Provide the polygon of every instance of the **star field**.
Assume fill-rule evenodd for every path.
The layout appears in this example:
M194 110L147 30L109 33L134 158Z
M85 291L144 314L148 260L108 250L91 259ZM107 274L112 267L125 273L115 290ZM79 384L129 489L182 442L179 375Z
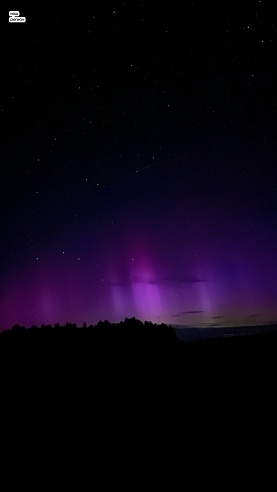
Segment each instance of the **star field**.
M115 321L131 316L183 326L225 326L276 322L277 222L276 121L276 26L272 3L262 0L240 3L193 1L182 7L168 2L119 1L97 2L84 8L50 6L45 10L31 2L19 2L20 14L26 17L26 24L14 25L8 23L8 11L3 13L3 33L6 49L3 59L3 74L0 108L4 126L0 176L2 233L1 242L0 330L18 323L28 326L49 323Z

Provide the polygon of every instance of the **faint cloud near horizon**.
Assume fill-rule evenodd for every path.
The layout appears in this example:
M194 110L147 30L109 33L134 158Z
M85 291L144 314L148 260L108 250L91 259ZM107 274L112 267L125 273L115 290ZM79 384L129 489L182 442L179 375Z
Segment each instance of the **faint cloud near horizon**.
M193 310L189 311L186 311L170 315L173 317L179 317L183 316L187 314L197 314L205 312L202 310Z
M131 283L155 284L170 283L180 283L178 284L195 283L205 282L208 280L195 277L185 277L187 276L181 277L178 276L174 277L159 277L151 279L145 278L146 277L133 276L129 276L129 277L119 281L110 281L111 286L125 286L130 284Z

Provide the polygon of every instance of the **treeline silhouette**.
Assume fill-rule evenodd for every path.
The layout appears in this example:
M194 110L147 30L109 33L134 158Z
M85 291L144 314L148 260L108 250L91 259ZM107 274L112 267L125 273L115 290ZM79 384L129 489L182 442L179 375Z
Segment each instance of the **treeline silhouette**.
M186 343L180 341L172 327L139 321L133 318L114 325L105 320L94 326L72 324L26 328L17 325L0 335L1 421L1 445L3 457L0 463L0 490L38 491L51 489L84 491L121 490L135 491L147 489L157 490L190 491L208 489L224 491L276 491L277 482L275 468L277 453L277 407L275 395L277 368L277 335L271 334L227 338Z

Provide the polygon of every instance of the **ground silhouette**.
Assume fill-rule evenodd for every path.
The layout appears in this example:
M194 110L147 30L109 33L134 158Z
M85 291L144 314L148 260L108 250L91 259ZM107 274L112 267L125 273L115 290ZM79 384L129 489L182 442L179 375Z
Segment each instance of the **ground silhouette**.
M3 458L0 463L0 490L40 491L53 489L82 491L164 489L174 491L210 489L224 491L276 490L277 483L275 471L277 430L276 423L275 383L277 372L277 337L275 333L185 343L180 341L172 327L139 321L133 318L115 325L105 321L95 326L84 325L79 328L74 324L25 328L18 325L0 335L1 417L2 428L1 443Z

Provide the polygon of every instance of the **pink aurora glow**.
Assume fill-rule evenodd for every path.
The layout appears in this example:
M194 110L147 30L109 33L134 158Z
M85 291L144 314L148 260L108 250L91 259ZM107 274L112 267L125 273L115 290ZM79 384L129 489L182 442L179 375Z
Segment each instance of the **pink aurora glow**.
M96 323L101 319L115 321L134 316L140 319L177 325L200 326L208 326L214 323L224 326L240 324L252 324L272 322L276 319L276 299L277 295L276 280L276 260L270 247L262 241L256 241L253 248L253 237L240 235L239 240L231 242L224 234L215 236L210 223L210 235L204 238L205 226L201 235L190 236L189 241L175 241L175 254L167 252L166 241L155 240L154 235L140 233L125 241L115 241L110 245L106 244L96 262L93 253L89 253L78 261L72 256L65 257L59 262L49 254L28 266L25 271L14 272L5 286L1 300L1 329L8 328L17 322L26 326L57 323L76 322L79 326L85 321L89 323Z

